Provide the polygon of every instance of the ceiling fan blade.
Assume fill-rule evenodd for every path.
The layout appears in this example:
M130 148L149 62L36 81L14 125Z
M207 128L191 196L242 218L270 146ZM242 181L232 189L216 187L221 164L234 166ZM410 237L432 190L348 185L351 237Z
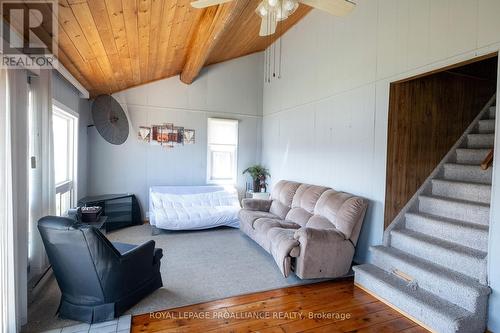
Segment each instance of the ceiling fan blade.
M274 34L276 30L277 23L275 19L268 19L267 17L263 17L261 21L260 31L259 32L259 36L266 36Z
M312 7L329 13L336 16L343 16L347 15L354 9L356 5L354 2L347 0L299 0L299 2Z
M191 6L199 9L208 7L221 4L232 1L234 0L199 0L191 2Z

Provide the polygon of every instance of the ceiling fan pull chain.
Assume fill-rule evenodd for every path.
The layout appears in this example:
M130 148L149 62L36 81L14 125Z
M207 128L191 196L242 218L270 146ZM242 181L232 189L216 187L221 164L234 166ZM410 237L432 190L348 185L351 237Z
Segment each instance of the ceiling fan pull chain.
M270 83L271 79L271 47L268 47L269 50L268 55L268 75L267 82ZM271 30L272 21L271 23L272 18L272 15L268 15L268 34ZM269 33L268 36L268 40L272 39L271 38Z
M268 81L267 80L267 49L266 47L264 54L264 82Z
M281 79L281 75L282 61L282 38L280 35L279 42L279 60L278 75L278 79Z
M283 27L280 25L279 43L279 58L278 79L281 79L281 74L282 56L282 35L283 37L282 31ZM281 3L282 13L283 11L283 0Z
M277 77L276 76L276 42L274 42L273 45L273 78Z

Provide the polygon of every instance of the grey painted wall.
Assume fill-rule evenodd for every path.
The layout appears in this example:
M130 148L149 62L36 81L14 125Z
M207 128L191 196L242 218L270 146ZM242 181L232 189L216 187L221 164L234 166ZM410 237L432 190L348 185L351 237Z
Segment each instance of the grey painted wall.
M148 205L148 188L154 185L197 185L206 183L207 145L207 118L212 117L239 119L238 178L238 186L241 191L245 189L245 178L241 174L242 170L260 160L262 108L263 60L262 54L255 54L207 67L192 85L184 85L177 76L123 91L114 95L128 114L130 126L130 136L123 145L117 146L107 143L98 133L94 126L89 129L89 154L88 191L90 195L130 192L137 195L146 212ZM138 127L171 122L177 125L196 130L196 144L168 149L141 142L137 138Z
M78 145L77 185L77 199L81 198L87 195L87 187L88 163L87 154L88 148L87 126L89 123L89 108L90 102L86 99L80 98L79 92L59 74L54 70L52 80L52 90L53 98L63 105L79 114Z

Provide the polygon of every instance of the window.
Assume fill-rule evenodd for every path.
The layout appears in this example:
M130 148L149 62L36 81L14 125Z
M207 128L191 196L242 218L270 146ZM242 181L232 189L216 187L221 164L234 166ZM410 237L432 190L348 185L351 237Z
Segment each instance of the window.
M236 183L237 165L238 128L238 121L229 119L208 118L208 134L207 165L207 183L232 184Z
M68 209L75 205L76 153L77 118L71 113L63 110L54 104L53 109L53 130L54 152L54 165L56 193L56 214L60 216L66 213Z

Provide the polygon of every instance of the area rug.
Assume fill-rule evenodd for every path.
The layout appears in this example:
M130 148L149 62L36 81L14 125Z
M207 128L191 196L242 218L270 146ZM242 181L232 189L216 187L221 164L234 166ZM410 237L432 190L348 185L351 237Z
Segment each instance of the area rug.
M317 282L321 280L300 280L294 275L284 278L270 255L238 229L228 228L221 228L199 231L163 232L155 236L151 236L151 227L146 224L108 233L107 236L110 240L134 244L140 244L152 239L156 242L156 247L162 248L164 252L161 266L161 270L164 287L158 290L133 307L126 313L134 315L205 302L223 298L295 285ZM28 324L22 331L29 332L40 332L50 329L74 325L73 321L58 319L56 315L60 294L56 281L52 279L49 283L44 294L29 306Z

